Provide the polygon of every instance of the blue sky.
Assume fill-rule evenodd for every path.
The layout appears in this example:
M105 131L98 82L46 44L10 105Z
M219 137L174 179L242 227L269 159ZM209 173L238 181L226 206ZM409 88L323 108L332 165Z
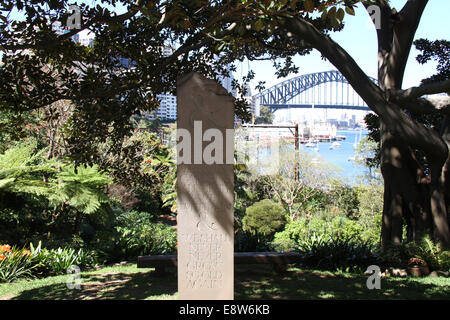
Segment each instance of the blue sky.
M332 33L331 37L347 50L360 66L368 75L376 78L377 70L377 50L376 33L370 18L364 8L360 4L357 10L355 16L346 15L345 20L345 29L341 32ZM450 31L450 0L429 0L416 35L416 39L421 38L427 38L431 40L440 39L449 39ZM252 88L259 81L266 81L266 88L286 79L277 79L275 75L275 71L270 61L261 61L251 62L245 61L239 64L233 76L238 79L243 75L247 75L248 65L256 72L256 78L252 84ZM432 62L422 65L418 64L415 59L419 52L413 48L410 54L405 75L403 88L419 85L421 80L434 73L436 69L436 64ZM293 59L300 68L299 74L304 74L337 69L327 61L322 60L317 51L314 52L307 56L298 56ZM399 11L408 0L391 0L391 5ZM91 4L95 4L96 0L75 0L79 3L83 2ZM125 8L121 6L115 9L119 13L123 12ZM290 78L295 76L291 74Z
M331 37L349 52L363 70L370 76L376 78L377 72L377 46L376 33L369 16L363 7L360 5L356 12L355 16L346 15L344 20L345 26L344 31L332 33ZM449 39L450 31L450 0L430 0L427 6L416 34L416 39L423 38L427 38L431 40L442 39ZM405 74L403 86L405 88L419 85L421 80L434 73L436 69L436 64L431 62L424 65L417 64L415 58L419 52L413 48L410 54ZM307 56L298 56L293 59L300 68L299 74L307 74L321 71L336 70L329 62L322 60L319 53L315 51ZM265 62L257 61L249 64L256 74L254 84L261 80L266 81L266 88L286 79L277 79L271 62ZM246 61L238 66L237 71L234 77L239 78L247 73L249 63ZM399 11L407 1L405 0L391 0L391 5ZM293 75L288 78L295 77Z

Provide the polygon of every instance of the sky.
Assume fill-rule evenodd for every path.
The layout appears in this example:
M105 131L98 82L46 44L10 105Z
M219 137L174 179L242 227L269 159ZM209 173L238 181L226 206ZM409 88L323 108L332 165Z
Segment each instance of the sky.
M367 75L376 78L377 72L377 45L375 29L369 16L363 6L359 5L354 16L346 15L344 20L345 26L343 31L331 33L331 37L345 49L355 60ZM239 79L247 74L249 67L255 71L256 77L251 84L253 95L257 92L253 89L259 81L265 81L267 88L285 80L300 75L324 71L335 70L337 69L328 62L323 60L317 50L306 56L296 56L294 60L299 68L299 73L285 78L278 79L270 61L259 61L238 63L234 78ZM450 39L450 0L429 0L417 31L415 39L426 38L430 40L443 39ZM404 78L403 89L419 85L421 80L435 73L437 64L430 62L421 66L415 59L418 53L413 46L410 54ZM391 0L391 5L399 11L408 0ZM97 0L76 0L77 3L95 4ZM120 6L115 11L120 14L126 9ZM16 13L14 18L19 18Z
M377 74L377 47L376 32L372 22L365 9L360 4L354 16L346 15L344 19L345 26L343 31L331 33L331 38L342 46L355 60L367 75L376 78ZM445 39L450 40L450 0L429 0L417 31L415 39L426 38L430 40ZM266 89L289 78L296 77L292 74L286 78L277 79L271 61L259 61L251 62L245 61L238 65L234 77L238 79L246 75L249 65L255 72L256 76L251 86L252 88L260 81L266 81ZM410 53L403 84L403 89L419 85L421 80L436 72L436 63L430 62L421 66L415 59L419 52L413 47ZM314 51L309 56L296 56L294 60L299 69L299 75L332 70L337 70L334 66L328 62L323 60L318 52ZM391 6L399 11L408 0L391 0ZM253 94L257 93L253 90Z

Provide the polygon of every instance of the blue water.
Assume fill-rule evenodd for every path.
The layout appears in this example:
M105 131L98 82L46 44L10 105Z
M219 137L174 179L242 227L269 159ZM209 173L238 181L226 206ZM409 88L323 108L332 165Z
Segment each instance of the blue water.
M349 182L354 182L357 177L364 175L367 169L363 166L360 166L354 163L354 161L349 161L349 158L355 156L354 146L355 140L355 136L358 142L367 135L368 131L366 130L362 130L360 139L360 132L359 130L338 130L336 135L342 135L346 137L346 139L338 142L342 145L334 149L328 149L333 142L323 142L319 143L319 151L314 151L314 148L309 148L302 145L300 149L312 153L319 154L324 159L341 169L336 174Z
M362 130L360 135L360 130L338 130L337 135L345 136L346 139L338 142L342 145L341 146L330 150L329 148L333 142L322 142L318 143L319 150L315 152L314 148L308 147L304 145L300 145L300 150L303 152L307 152L314 155L318 155L328 162L334 165L337 169L335 172L335 176L350 184L357 183L360 177L367 173L367 169L363 166L360 166L348 159L355 156L354 144L356 139L357 143L368 134L368 130ZM260 157L264 157L270 155L270 149L261 149L259 155Z

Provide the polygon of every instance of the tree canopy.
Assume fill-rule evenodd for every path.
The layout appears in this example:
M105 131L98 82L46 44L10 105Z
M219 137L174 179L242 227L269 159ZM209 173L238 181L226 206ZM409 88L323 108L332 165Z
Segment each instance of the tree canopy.
M102 0L92 4L80 3L81 29L66 30L63 34L57 25L64 26L69 16L70 1L16 1L0 1L0 49L3 53L1 70L0 97L2 113L23 115L32 110L43 108L63 99L69 101L74 107L65 128L71 157L78 161L91 163L95 155L94 142L110 138L113 144L120 144L124 134L130 131L130 116L155 109L159 105L156 96L161 93L175 91L177 77L181 74L196 71L213 78L226 74L226 65L240 59L273 59L280 77L297 70L292 61L292 56L296 54L307 54L312 48L306 41L293 39L280 27L284 17L301 18L322 32L342 29L341 22L345 14L344 9L352 15L355 1L260 1L120 1ZM94 45L88 48L72 41L71 37L82 30L89 30L95 37ZM245 120L250 120L244 99L236 99L236 115ZM119 57L132 61L132 68L126 68L120 62ZM244 96L246 87L235 81L233 85ZM16 119L16 128L27 122L23 116ZM251 72L245 77L244 82L251 80L255 75ZM321 17L312 13L317 8L323 12ZM126 8L125 13L117 14L117 8ZM171 48L172 54L163 54L166 47ZM277 62L274 58L284 58L284 63Z
M273 123L274 115L270 110L270 108L266 106L262 105L261 107L260 105L260 116L256 117L255 122L255 124L271 124Z
M338 69L361 97L379 117L381 149L380 158L385 185L385 199L383 237L385 243L401 241L402 218L408 218L410 226L422 226L413 232L413 237L419 236L430 224L437 239L450 246L450 231L447 212L450 194L448 162L449 156L448 121L442 122L438 131L410 114L448 116L450 99L447 95L432 99L426 95L449 92L448 64L443 63L437 76L417 87L402 89L405 68L415 34L428 0L410 0L398 11L386 0L297 0L265 1L247 0L215 1L195 0L152 1L138 0L132 1L100 0L95 4L81 4L82 29L90 30L95 36L93 47L84 47L71 41L70 37L81 31L76 29L59 35L51 26L57 21L66 23L69 1L40 1L17 0L0 2L0 49L4 52L0 74L0 106L4 114L21 114L47 106L63 98L73 103L73 110L65 129L71 157L77 161L92 162L96 155L95 142L111 139L111 148L121 143L124 135L130 128L130 116L158 107L156 94L175 90L177 76L194 70L213 78L226 72L226 65L246 58L253 61L263 59L273 60L277 76L282 77L299 71L292 58L295 54L304 55L316 49ZM378 84L374 83L345 49L329 37L329 31L343 31L345 14L355 15L354 6L361 3L371 15L376 5L374 24L377 32L378 50ZM429 53L449 44L421 41L417 45L424 48L422 62L442 56ZM248 111L243 99L236 99L236 115L248 120ZM429 172L423 169L414 154L419 149L430 164ZM131 68L124 68L117 57L129 59L134 63ZM233 82L239 94L244 94L246 86ZM420 204L412 194L428 194ZM13 19L14 9L24 16L23 20ZM163 47L173 47L172 54L163 55ZM121 6L126 8L124 13L116 14L114 8ZM255 77L250 71L243 83ZM20 116L15 123L20 126Z

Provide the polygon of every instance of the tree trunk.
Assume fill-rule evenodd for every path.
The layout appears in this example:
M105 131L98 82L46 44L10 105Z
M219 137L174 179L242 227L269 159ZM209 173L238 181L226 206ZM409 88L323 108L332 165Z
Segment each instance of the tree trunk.
M407 241L415 241L421 239L423 235L430 231L432 222L430 212L431 211L429 197L429 185L423 171L411 150L405 146L405 143L396 138L381 124L381 133L382 137L381 144L382 159L381 166L384 182L384 198L382 224L382 248L384 249L391 244L400 244L403 239L403 222L406 221L407 225Z
M390 131L388 125L380 119L381 169L385 185L381 237L382 250L391 244L401 244L403 235L403 221L407 222L407 241L420 239L429 225L430 210L428 202L421 192L426 190L424 184L427 180L423 178L424 173L407 142L404 137L396 135ZM378 46L378 85L385 92L392 89L401 89L407 59L418 22L412 20L410 27L404 23L399 25L390 19L394 12L386 1L381 1L381 28L377 30ZM424 7L419 6L418 8L407 8L420 17Z
M430 196L431 211L433 220L434 234L434 238L442 244L446 248L450 248L450 230L448 220L448 215L446 201L446 193L448 195L446 188L446 179L449 157L446 159L431 159L431 173ZM446 138L446 134L447 129L444 129L444 135Z
M329 37L322 34L303 19L286 19L286 29L303 41L308 42L333 64L342 74L373 111L380 117L381 131L382 172L385 183L382 236L384 246L402 241L402 229L403 219L409 222L409 238L414 239L421 236L422 230L426 230L431 212L435 234L443 243L450 239L446 198L450 198L448 187L450 181L445 179L449 172L445 171L448 166L442 167L449 152L449 146L435 130L413 119L404 109L403 105L390 101L388 92L401 90L405 68L416 31L423 12L428 0L408 0L400 12L391 8L388 1L378 0L375 4L380 7L381 27L377 27L378 49L378 87L372 82L349 54ZM424 152L428 161L436 166L431 171L433 182L429 186L430 192L426 191L429 182L413 153L416 149ZM362 2L367 8L373 2Z
M441 242L445 248L450 248L450 220L448 206L449 208L450 188L449 180L450 170L450 152L449 152L445 161L442 165L438 162L431 168L437 171L436 174L436 180L432 180L431 201L433 218L434 226L435 226L434 233L435 238ZM446 116L443 121L441 129L441 136L450 151L450 120L449 116Z
M403 197L397 187L396 182L402 171L401 160L401 155L399 149L395 146L396 142L392 134L388 131L383 123L380 123L381 143L382 154L381 155L381 170L384 181L384 198L382 224L382 248L385 248L392 243L396 244L400 244L402 239L402 207Z

